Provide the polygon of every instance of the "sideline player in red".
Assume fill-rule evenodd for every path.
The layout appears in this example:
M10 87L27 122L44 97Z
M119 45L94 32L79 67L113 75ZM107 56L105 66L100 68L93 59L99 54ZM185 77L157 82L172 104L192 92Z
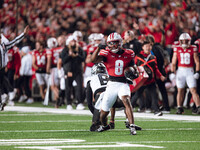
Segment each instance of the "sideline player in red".
M187 85L189 88L192 95L194 101L197 107L196 114L200 114L200 100L196 90L197 85L197 81L196 81L199 77L200 66L199 59L197 51L197 47L193 45L190 45L191 41L191 38L189 34L187 33L182 33L179 38L179 41L180 45L175 47L173 51L174 51L172 59L171 73L175 73L176 69L176 65L178 61L178 69L175 76L175 74L173 74L174 78L176 77L176 84L178 89L177 98L177 104L178 108L176 114L183 114L184 112L183 106L184 94L185 85L187 82ZM195 72L194 69L194 65L195 67Z
M47 86L48 77L49 76L45 73L50 71L48 70L47 69L47 51L44 46L44 43L43 43L39 41L37 41L36 44L36 49L33 54L32 61L32 65L33 67L36 71L36 79L39 85L40 89L40 93L43 100L44 100L45 96L45 91L44 93L45 87L46 84Z
M131 135L136 135L136 129L135 129L133 113L131 104L130 99L130 89L124 74L125 67L126 68L134 65L134 59L135 53L131 50L123 49L122 46L122 39L120 35L118 33L114 32L109 35L107 39L107 47L100 45L99 46L93 53L91 58L92 62L97 63L103 61L105 65L108 72L109 78L109 79L105 93L102 102L100 118L101 124L102 124L97 131L101 132L107 130L107 117L111 108L115 102L117 98L118 95L120 99L121 99L125 107L128 118L130 125L130 131Z
M52 37L47 40L47 45L49 49L47 60L47 66L51 68L50 73L50 82L51 90L53 91L54 95L54 96L56 103L55 107L58 108L59 106L59 85L60 81L58 75L57 63L58 63L59 56L63 49L63 47L58 46L58 42L57 42L56 38Z

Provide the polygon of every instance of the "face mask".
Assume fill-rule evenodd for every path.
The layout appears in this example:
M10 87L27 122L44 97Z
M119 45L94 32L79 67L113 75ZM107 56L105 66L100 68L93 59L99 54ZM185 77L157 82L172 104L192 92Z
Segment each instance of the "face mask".
M182 48L187 48L189 46L186 44L182 44L182 46L181 44Z

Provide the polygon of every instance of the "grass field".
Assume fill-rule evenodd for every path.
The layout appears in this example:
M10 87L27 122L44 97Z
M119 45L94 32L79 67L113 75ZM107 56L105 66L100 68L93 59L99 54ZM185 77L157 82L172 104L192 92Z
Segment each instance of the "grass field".
M130 135L130 131L126 129L124 124L125 116L116 116L115 129L99 133L97 132L90 132L89 128L91 124L91 115L76 115L61 113L35 112L21 112L11 111L4 109L6 110L0 113L0 150L25 149L53 150L76 149L90 149L94 150L99 149L122 149L149 150L153 149L186 150L200 150L200 121L192 121L182 120L176 121L159 118L137 117L135 119L135 123L144 129L141 131L137 131L137 135L134 136ZM195 118L200 116L191 116ZM41 109L47 109L45 107Z

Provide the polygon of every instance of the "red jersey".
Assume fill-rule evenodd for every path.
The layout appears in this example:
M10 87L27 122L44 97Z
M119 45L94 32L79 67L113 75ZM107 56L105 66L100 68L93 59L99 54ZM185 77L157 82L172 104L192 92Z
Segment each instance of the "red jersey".
M19 51L20 50L16 47L14 47L7 52L8 58L7 68L10 69L11 69L15 70L15 74L18 75L19 75L19 71L21 64L21 59Z
M49 51L45 49L41 52L40 52L37 50L36 49L33 53L34 58L35 56L35 63L37 67L41 68L46 71L47 59L47 51Z
M9 49L7 53L8 59L7 68L10 69L15 69L14 64L14 53L15 53L13 48L11 49Z
M200 53L200 39L197 39L194 43L198 45L198 53Z
M174 49L174 53L177 53L178 63L178 67L194 67L194 53L197 53L197 47L194 45L189 46L188 48L184 49L180 46L175 47Z
M88 45L86 51L87 55L91 54L90 55L98 48L93 46L94 45ZM86 65L87 67L91 67L95 64L91 62L89 63L87 63Z
M49 54L51 57L51 67L57 67L58 60L59 58L59 54L62 52L63 48L64 47L58 47L54 48L53 47L50 51L49 49Z
M107 69L108 74L110 75L108 76L119 77L124 77L124 69L129 66L133 64L131 64L134 60L135 54L132 50L122 49L125 51L121 54L117 54L113 53L108 49L104 49L106 50L101 50L99 54L101 56L103 56L107 59L104 62L105 65Z

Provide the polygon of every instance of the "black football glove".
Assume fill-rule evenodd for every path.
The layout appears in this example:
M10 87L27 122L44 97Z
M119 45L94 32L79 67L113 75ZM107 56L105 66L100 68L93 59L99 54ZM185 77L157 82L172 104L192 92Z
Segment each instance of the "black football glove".
M100 49L105 49L106 47L107 46L103 44L99 44L98 47Z
M139 74L137 70L135 70L137 69L133 67L134 70L132 71L126 71L125 73L125 77L130 80L132 80L138 78Z

